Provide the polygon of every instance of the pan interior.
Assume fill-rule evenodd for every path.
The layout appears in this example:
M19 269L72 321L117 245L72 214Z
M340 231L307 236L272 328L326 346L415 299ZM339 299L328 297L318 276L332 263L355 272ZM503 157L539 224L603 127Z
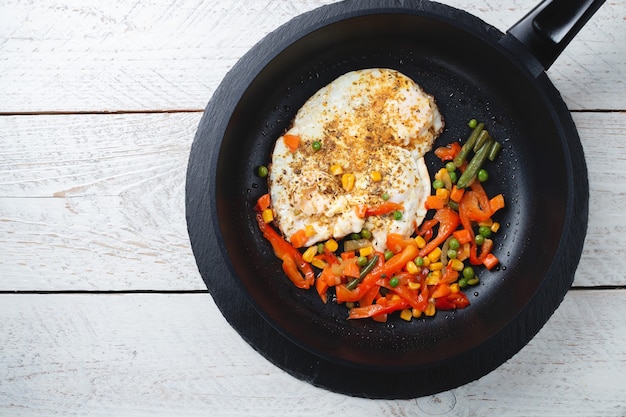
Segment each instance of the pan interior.
M326 25L299 38L269 61L248 86L229 120L221 144L216 170L216 211L224 249L237 280L262 316L288 338L302 347L330 360L353 366L410 369L450 358L477 346L497 333L524 308L547 276L560 243L566 217L570 169L553 112L536 83L505 56L490 36L466 32L445 21L412 14L385 13L353 17ZM313 289L307 292L295 288L283 274L280 263L256 227L253 207L258 197L267 192L267 184L255 175L256 167L268 164L275 140L287 129L297 110L317 90L348 71L374 67L395 68L410 77L436 98L447 127L434 146L440 146L469 136L468 120L474 118L484 121L492 135L504 145L496 162L489 165L490 179L485 187L489 195L503 192L508 206L496 215L503 228L495 238L495 251L501 261L501 268L481 274L481 283L467 293L472 303L468 308L451 313L439 312L436 317L405 322L394 316L385 325L368 320L348 321L346 308L331 301L324 306ZM427 164L432 175L441 164L429 153Z

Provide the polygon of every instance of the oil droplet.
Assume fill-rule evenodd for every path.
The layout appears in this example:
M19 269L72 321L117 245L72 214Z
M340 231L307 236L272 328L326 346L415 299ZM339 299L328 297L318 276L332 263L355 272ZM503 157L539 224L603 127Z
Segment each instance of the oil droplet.
M479 293L477 290L475 293L474 291L474 296L478 296L479 294Z

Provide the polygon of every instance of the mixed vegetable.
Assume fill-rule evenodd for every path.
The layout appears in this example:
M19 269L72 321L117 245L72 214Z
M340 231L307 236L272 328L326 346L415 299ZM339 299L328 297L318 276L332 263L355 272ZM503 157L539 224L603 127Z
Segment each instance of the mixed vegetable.
M463 144L455 142L434 151L443 165L436 173L432 182L433 194L428 197L425 204L431 215L423 222L413 237L407 238L397 234L388 234L385 253L376 251L371 243L371 234L367 229L349 236L340 243L333 239L307 248L297 249L298 244L288 242L272 227L273 215L268 193L258 199L256 220L263 235L270 243L277 257L282 260L282 268L287 276L297 288L308 289L314 286L324 304L333 290L336 302L345 304L349 311L348 319L371 318L376 321L385 322L389 314L399 311L400 318L408 321L421 316L434 316L437 310L451 310L466 308L470 301L463 290L479 284L478 270L491 270L497 267L499 260L493 252L493 239L501 225L493 219L494 214L505 206L503 194L489 197L481 184L490 178L484 164L495 159L502 146L491 137L484 124L473 119L468 123L473 132ZM396 210L390 209L381 214L394 216ZM267 170L262 168L257 173L267 175Z

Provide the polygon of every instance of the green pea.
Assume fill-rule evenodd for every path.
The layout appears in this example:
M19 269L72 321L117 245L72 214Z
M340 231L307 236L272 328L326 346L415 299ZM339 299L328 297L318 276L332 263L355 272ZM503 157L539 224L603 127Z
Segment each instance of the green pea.
M395 276L389 279L389 285L394 288L398 286L399 284L399 278Z
M465 279L468 280L468 282L475 277L475 273L473 268L469 266L463 269L462 274Z
M424 264L424 258L421 256L419 256L415 258L414 263L417 265L415 266L422 267Z
M479 278L475 277L473 278L468 280L468 284L471 286L477 285L479 282Z
M257 170L257 175L262 178L268 177L267 176L269 172L268 167L261 165L263 166L259 166Z
M448 243L450 249L457 250L460 248L460 242L455 238L451 238Z
M468 280L466 278L462 278L458 280L458 283L461 288L466 288L469 284L468 285Z
M386 191L384 194L383 192L382 199L385 201L389 200L390 196Z
M368 261L367 257L363 256L359 256L357 259L357 265L361 267L365 266L368 262Z
M457 251L452 249L450 249L447 251L447 255L449 259L455 259L457 256Z
M449 172L450 179L453 184L456 184L458 180L458 175L456 171L453 171Z
M401 220L403 215L401 211L396 210L393 214L394 220Z
M384 254L384 258L386 262L394 256L394 253L390 250L385 250Z
M364 239L370 240L372 238L372 234L369 230L365 229L364 228L361 232L361 237Z
M322 243L318 243L317 246L317 250L318 254L320 254L324 253L324 244Z
M350 239L354 240L358 240L361 239L361 235L358 233L353 233L350 235Z
M472 129L476 128L478 124L478 121L476 119L472 119L468 122L468 126Z
M447 162L445 166L446 170L450 173L451 172L456 172L456 168L457 168L454 162L450 161L448 162Z
M480 246L481 245L483 245L485 237L483 235L479 234L477 234L474 239L476 244Z
M483 237L488 238L490 237L492 233L491 229L487 226L480 226L478 230L478 233L483 236Z
M487 171L484 169L480 169L477 174L477 178L480 182L484 182L488 180L489 179L489 175Z
M433 181L432 185L434 189L439 189L445 187L444 181L437 179Z
M312 143L312 147L314 151L319 151L321 148L322 147L321 142L317 141L315 141Z

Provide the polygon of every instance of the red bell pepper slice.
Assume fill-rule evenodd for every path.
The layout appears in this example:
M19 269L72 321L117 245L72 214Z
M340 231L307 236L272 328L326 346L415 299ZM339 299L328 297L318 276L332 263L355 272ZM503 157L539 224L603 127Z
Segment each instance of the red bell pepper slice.
M419 251L419 256L425 256L437 247L444 243L444 242L457 228L460 223L459 215L452 209L448 207L444 207L444 208L437 210L433 218L435 220L439 222L438 235L428 242L426 246Z
M441 310L445 310L462 309L466 307L470 304L469 300L466 295L462 292L455 293L449 293L448 295L435 299L435 305L436 309Z
M263 235L271 244L276 256L283 261L282 267L287 276L298 288L307 289L313 285L315 280L315 275L313 270L309 263L304 260L301 253L290 244L269 225L265 223L260 213L256 213L256 220Z

